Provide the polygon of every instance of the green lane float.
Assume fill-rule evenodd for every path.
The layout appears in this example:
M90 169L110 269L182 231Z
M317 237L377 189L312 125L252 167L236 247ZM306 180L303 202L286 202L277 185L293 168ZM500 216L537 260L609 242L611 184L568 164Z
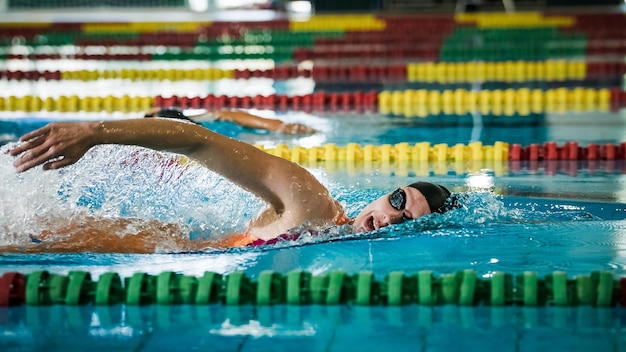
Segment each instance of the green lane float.
M10 272L0 276L0 306L36 306L59 305L75 306L92 305L101 306L124 304L129 306L148 305L212 305L219 304L229 306L254 305L260 306L281 305L316 305L401 306L415 304L425 306L453 305L466 306L517 306L532 307L551 306L626 307L626 278L615 278L611 272L600 271L568 278L566 272L556 271L542 278L536 272L528 271L515 275L498 271L485 277L479 277L475 271L467 269L438 275L429 270L423 270L412 275L397 271L391 272L379 280L371 270L350 274L339 270L317 275L298 270L283 274L270 270L262 271L255 281L243 272L235 272L225 275L206 271L200 278L167 271L154 276L139 272L123 280L116 273L108 272L101 275L97 281L92 281L90 272L72 271L65 275L51 273L45 270L24 274Z

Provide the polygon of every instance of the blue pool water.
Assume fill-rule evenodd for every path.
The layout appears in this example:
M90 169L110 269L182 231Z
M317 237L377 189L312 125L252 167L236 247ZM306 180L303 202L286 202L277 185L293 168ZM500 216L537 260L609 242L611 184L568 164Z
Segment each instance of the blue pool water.
M527 164L428 165L426 174L422 165L347 165L336 162L309 166L353 216L367 203L395 187L419 178L447 185L456 192L466 194L460 209L385 228L373 233L304 239L261 248L189 253L165 244L155 254L78 253L62 254L0 253L0 273L14 271L25 273L43 269L61 275L77 269L90 272L95 281L104 272L116 272L126 278L139 271L155 275L168 270L199 277L206 271L226 274L241 270L254 279L267 268L283 273L298 269L317 274L338 270L352 274L371 269L379 280L393 271L447 273L470 268L486 279L497 270L517 274L532 270L543 276L560 269L570 276L605 270L619 277L626 276L626 194L623 162L602 162L594 170L582 163L563 162ZM56 350L185 350L208 349L222 351L290 350L339 351L357 347L364 351L377 351L393 343L394 349L434 351L464 350L535 351L544 348L572 351L621 351L626 344L626 314L623 308L557 307L506 307L408 306L404 307L310 306L294 307L158 306L71 307L67 306L0 308L0 346L7 351ZM68 219L89 213L105 217L128 216L185 224L191 236L210 236L242 228L261 206L257 200L206 170L191 167L168 168L157 158L131 147L104 146L93 149L82 162L60 172L45 173L35 170L16 176L5 153L0 154L2 181L2 245L33 246L28 235L41 229L40 219ZM576 139L579 143L620 142L624 133L620 114L598 114L608 121L592 130L584 123L565 125L542 123L537 126L439 126L436 122L398 119L373 113L364 115L318 115L294 114L286 117L314 125L320 132L311 136L296 137L246 130L233 125L204 125L252 143L306 145L353 142L377 145L396 142L467 143L478 139L487 144L500 140L525 144ZM5 151L18 136L51 120L37 117L2 120ZM123 163L138 152L146 158L134 167ZM361 126L357 132L349 128L358 120Z

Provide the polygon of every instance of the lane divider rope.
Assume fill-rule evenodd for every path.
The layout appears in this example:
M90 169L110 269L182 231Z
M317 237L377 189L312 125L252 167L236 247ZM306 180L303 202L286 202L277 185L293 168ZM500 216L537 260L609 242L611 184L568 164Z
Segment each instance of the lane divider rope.
M410 117L424 117L442 115L464 115L474 112L478 112L484 115L503 116L526 116L548 112L587 111L614 111L626 106L626 92L619 89L597 89L580 87L575 89L560 88L543 90L523 88L519 89L501 89L475 91L463 89L427 90L423 89L411 90L354 92L332 93L320 91L310 94L290 96L282 94L247 96L241 97L209 94L205 96L186 97L172 96L110 96L100 97L96 96L80 97L76 95L52 97L28 96L16 96L0 97L0 111L47 112L144 112L156 105L163 108L172 107L202 109L241 108L246 109L250 108L301 111L325 110L336 111L377 111L383 114Z
M225 275L206 271L200 278L167 271L154 275L139 272L123 279L117 273L107 272L94 281L88 271L71 271L66 276L42 270L26 274L7 272L0 277L0 306L16 306L24 304L34 306L62 304L72 306L92 304L97 305L112 305L116 304L137 305L155 304L162 305L195 304L253 305L264 306L279 304L294 305L346 305L372 306L377 305L398 306L414 304L427 306L448 305L471 306L507 306L514 305L527 307L556 306L626 307L626 278L615 278L611 272L598 271L568 279L566 272L556 271L541 278L536 272L526 271L515 275L497 271L487 278L480 278L474 270L461 270L451 273L436 275L430 270L423 270L411 275L398 271L389 273L381 280L377 279L372 271L361 271L352 275L340 270L314 275L305 271L296 270L283 274L269 270L261 272L255 281L242 272L235 272Z
M164 68L156 69L142 69L130 68L101 70L41 71L4 70L0 71L0 77L9 80L68 80L91 81L111 79L128 79L134 81L156 80L160 81L199 80L218 80L226 78L247 79L260 77L281 80L293 79L301 77L313 79L317 82L414 82L447 84L454 83L497 82L553 82L574 81L583 82L588 79L599 79L618 78L626 73L626 63L601 62L597 63L581 61L552 60L540 61L513 60L501 62L487 62L483 61L451 63L442 62L412 63L405 65L370 65L330 66L316 65L311 69L298 68L297 66L281 66L266 70L205 68L183 69Z

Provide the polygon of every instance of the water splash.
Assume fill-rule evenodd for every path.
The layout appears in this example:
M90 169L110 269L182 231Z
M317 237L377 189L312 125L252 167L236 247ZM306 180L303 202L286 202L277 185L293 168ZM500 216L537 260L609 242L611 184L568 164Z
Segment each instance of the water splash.
M9 144L0 148L0 174L3 180L0 190L1 198L7 200L0 205L0 247L33 247L33 242L48 241L65 240L69 236L90 231L110 233L115 229L120 230L116 235L123 237L132 234L145 234L143 241L148 241L155 250L174 251L182 241L196 238L215 239L236 231L242 231L247 223L262 206L262 202L219 176L196 164L175 154L155 152L147 149L127 146L99 146L92 149L76 164L57 171L42 171L38 168L17 175L12 165L13 159L6 152L16 144ZM124 223L115 228L112 219L125 218Z

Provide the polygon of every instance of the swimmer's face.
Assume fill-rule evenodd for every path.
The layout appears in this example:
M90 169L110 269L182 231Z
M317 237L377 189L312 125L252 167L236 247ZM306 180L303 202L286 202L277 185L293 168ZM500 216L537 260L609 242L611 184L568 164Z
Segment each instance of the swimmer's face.
M368 232L394 224L398 224L410 219L416 219L420 217L431 213L427 200L419 190L411 187L402 187L379 198L366 206L357 216L352 223L358 232Z

